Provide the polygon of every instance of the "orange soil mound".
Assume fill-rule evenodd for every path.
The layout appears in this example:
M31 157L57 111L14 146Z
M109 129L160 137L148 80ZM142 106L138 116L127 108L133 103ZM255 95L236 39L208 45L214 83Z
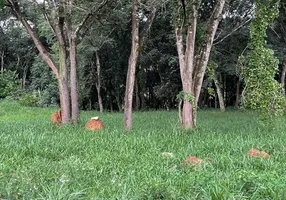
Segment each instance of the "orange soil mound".
M203 159L193 156L190 156L185 160L184 165L186 166L190 164L197 165L198 165L203 162Z
M63 124L62 123L62 111L60 110L52 114L51 119L52 124L59 125Z
M92 118L86 125L86 129L89 130L94 131L101 130L105 128L105 126L102 121L98 118Z
M270 156L267 152L258 150L259 149L253 148L251 149L250 149L248 153L249 157L257 158L261 158L268 159Z

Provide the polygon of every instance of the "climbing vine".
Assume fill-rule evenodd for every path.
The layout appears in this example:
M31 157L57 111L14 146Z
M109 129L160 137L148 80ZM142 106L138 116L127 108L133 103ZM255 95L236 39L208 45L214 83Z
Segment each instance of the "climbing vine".
M195 96L192 95L192 94L182 91L180 91L178 95L177 93L176 99L177 99L179 103L178 108L178 113L181 124L182 122L182 113L181 108L182 110L182 104L184 100L189 101L187 102L192 102L193 105L194 105L195 100ZM193 112L196 112L196 106L193 106Z
M278 72L278 68L279 60L274 57L274 51L266 47L266 43L265 38L267 29L269 25L278 15L279 1L275 0L255 0L256 12L255 18L252 22L250 29L251 39L250 45L252 49L248 59L248 64L243 70L243 75L245 82L245 89L243 95L243 103L244 107L259 110L268 115L271 116L279 114L284 110L285 101L282 95L282 88L280 84L274 78Z

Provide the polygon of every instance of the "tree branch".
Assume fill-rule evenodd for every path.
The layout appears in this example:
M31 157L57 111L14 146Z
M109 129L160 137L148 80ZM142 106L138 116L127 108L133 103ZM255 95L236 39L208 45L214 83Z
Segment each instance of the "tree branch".
M82 21L76 29L74 33L77 38L79 43L82 37L83 39L83 37L86 33L92 24L96 19L96 13L102 9L102 8L108 4L110 0L104 0L96 9L94 8L90 10L93 10L89 12ZM81 38L78 37L80 36Z
M50 54L40 40L38 36L27 21L22 15L20 10L19 8L18 1L14 0L7 0L10 4L10 8L11 8L14 15L22 24L25 28L32 39L34 41L35 45L43 58L50 67L54 72L57 78L59 77L59 74L57 66L55 62L52 58Z
M238 30L244 26L245 25L253 19L251 18L248 19L243 23L236 27L229 33L220 39L219 41L213 43L215 44L212 45L216 45L220 43L233 34ZM218 38L218 37L214 39L215 42Z
M140 34L139 50L140 49L141 49L144 43L148 33L149 33L153 22L155 17L156 11L156 7L152 7L151 10L151 11L145 24L143 29Z

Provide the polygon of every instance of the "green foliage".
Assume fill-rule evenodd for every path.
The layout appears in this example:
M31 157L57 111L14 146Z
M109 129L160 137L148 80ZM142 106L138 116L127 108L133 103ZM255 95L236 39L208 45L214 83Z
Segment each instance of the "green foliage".
M1 10L4 6L4 0L0 0L0 8Z
M285 100L282 94L282 90L281 85L274 79L278 71L278 59L274 58L274 52L266 47L265 39L266 35L266 31L270 22L272 22L278 15L278 5L271 0L267 1L263 0L264 1L256 0L257 11L256 16L251 25L251 42L252 50L249 56L248 66L243 69L243 74L246 85L244 96L244 106L247 108L261 110L264 114L273 115L281 114L283 112L285 104Z
M19 104L23 106L34 107L38 106L38 98L36 94L30 93L28 93L26 94L19 99Z
M59 95L58 91L57 82L54 74L51 70L44 62L41 58L40 56L37 56L31 68L31 74L32 72L31 79L30 77L31 83L29 89L29 91L33 91L34 94L37 94L38 98L37 105L39 106L43 106L56 105L59 100Z
M195 99L194 95L193 95L189 93L187 93L183 91L181 91L177 96L177 100L187 100L188 102L192 102L193 103Z
M134 125L133 134L126 135L122 123L122 113L102 113L100 117L107 127L104 131L95 133L84 130L84 125L91 117L97 115L97 112L82 112L80 126L53 127L49 121L51 114L58 108L40 108L22 107L17 102L0 101L0 152L5 152L0 155L1 162L0 191L1 198L8 199L174 199L285 199L286 176L285 171L285 147L286 139L285 135L286 123L285 118L281 118L280 122L272 126L262 127L257 119L258 113L232 111L224 113L209 111L198 111L199 129L195 129L195 134L187 134L181 130L176 117L176 112L134 112ZM184 161L188 155L193 155L203 158L212 158L213 161L201 167L184 167ZM271 154L271 158L267 160L257 159L249 159L247 155L248 150L254 146ZM166 158L162 156L162 152L173 152L174 158Z
M216 71L218 68L218 64L216 62L212 61L210 61L207 67L207 73L208 75L211 80L214 80L215 75Z
M5 98L9 96L14 96L18 90L20 85L18 79L17 81L17 76L18 76L15 71L6 70L5 69L3 74L0 73L0 98Z

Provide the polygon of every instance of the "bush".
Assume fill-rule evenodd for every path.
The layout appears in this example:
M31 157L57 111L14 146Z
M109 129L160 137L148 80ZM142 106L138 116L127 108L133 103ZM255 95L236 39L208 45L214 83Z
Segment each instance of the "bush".
M18 80L17 79L17 75L15 71L5 70L3 74L0 74L1 75L0 80L0 98L6 98L8 96L14 96L17 92L19 88L20 85Z
M39 97L35 94L28 93L26 94L19 99L19 104L23 106L32 107L37 107L38 105Z

